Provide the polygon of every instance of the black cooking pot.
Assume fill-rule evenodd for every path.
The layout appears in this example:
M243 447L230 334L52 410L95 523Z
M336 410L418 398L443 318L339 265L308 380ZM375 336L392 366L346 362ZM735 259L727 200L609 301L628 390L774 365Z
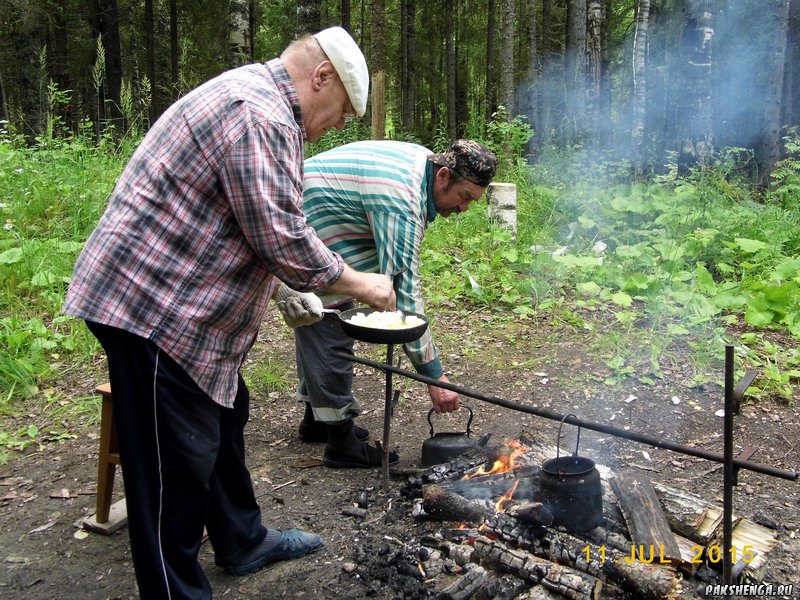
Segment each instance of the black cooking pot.
M428 327L428 321L424 315L408 311L401 311L406 317L414 316L422 320L422 324L400 329L382 329L351 324L348 320L360 312L366 315L373 313L375 309L361 307L340 311L328 309L324 312L332 312L338 315L343 331L353 339L366 342L382 344L396 344L407 343L419 339Z
M460 406L467 409L469 416L465 432L439 432L434 434L433 424L431 420L432 415L435 411L431 409L428 414L428 419L431 437L423 442L421 458L421 466L428 467L446 462L462 454L476 445L477 441L470 438L470 427L473 417L473 413L470 407L463 404Z
M562 420L558 430L557 457L543 462L540 478L538 500L546 506L552 514L556 525L560 525L573 532L584 532L593 529L601 524L603 520L602 495L601 479L593 461L585 457L577 456L580 437L580 427L578 431L575 451L572 456L560 456L559 443L561 439L561 429L565 419L572 415L567 415Z

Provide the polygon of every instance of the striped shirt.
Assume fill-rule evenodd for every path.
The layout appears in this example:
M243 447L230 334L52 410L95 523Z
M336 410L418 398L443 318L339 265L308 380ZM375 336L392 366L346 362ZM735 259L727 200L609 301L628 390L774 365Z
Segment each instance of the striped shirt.
M295 86L279 59L237 68L212 79L173 104L151 128L120 176L104 214L77 261L63 311L68 314L118 328L149 339L172 357L214 401L226 407L232 406L238 386L237 373L255 338L275 285L273 275L302 291L329 286L341 276L344 264L307 227L301 210L304 130Z
M394 141L362 141L341 146L308 159L305 164L303 209L309 224L326 245L341 256L347 264L359 271L384 273L391 276L400 273L397 291L397 306L401 309L424 314L419 272L419 251L427 225L435 216L427 158L433 152L419 145ZM417 371L426 376L437 378L443 374L440 361L429 330L419 340L405 345L405 351ZM321 294L324 303L328 306L340 303L346 298Z

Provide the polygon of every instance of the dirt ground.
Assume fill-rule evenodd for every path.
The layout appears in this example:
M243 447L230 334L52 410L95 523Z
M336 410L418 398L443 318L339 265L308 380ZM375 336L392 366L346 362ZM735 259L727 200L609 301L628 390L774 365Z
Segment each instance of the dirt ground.
M425 583L375 566L389 563L398 546L417 547L428 525L411 518L411 502L402 493L407 478L393 478L388 493L381 489L380 470L331 470L315 464L324 446L299 443L295 431L303 412L289 391L254 394L248 434L249 464L266 523L272 526L299 526L323 535L325 548L310 556L269 567L247 577L231 577L215 566L210 544L204 544L200 557L217 598L414 598L432 596L455 578L443 575ZM547 321L487 325L490 316L479 312L455 313L438 315L433 328L450 381L470 390L611 425L721 453L723 420L714 413L722 408L723 396L720 385L690 386L696 370L679 348L670 348L671 360L653 385L642 384L634 377L614 386L602 383L609 374L591 332ZM81 534L75 523L94 512L98 426L80 430L78 438L30 448L0 467L0 597L35 599L117 599L137 597L126 528L110 536ZM742 470L734 494L735 513L778 529L778 546L771 554L764 582L795 585L795 598L799 597L800 503L799 484ZM585 430L581 437L581 452L616 471L633 473L692 491L722 506L722 470L714 463ZM736 453L748 445L759 448L752 461L792 470L800 469L800 419L797 400L790 406L768 402L746 403L735 423ZM395 377L396 385L405 391L392 422L392 444L400 453L402 468L418 465L423 442L429 436L426 415L430 406L424 384ZM474 409L473 438L492 431L494 443L525 433L554 443L559 423L463 397ZM382 438L384 375L368 366L357 366L356 392L365 410L359 421L378 439ZM251 365L267 360L293 367L292 332L270 317L249 360ZM88 366L84 372L64 375L70 397L88 396L103 375L101 369ZM464 429L463 414L435 417L438 432ZM381 360L385 347L357 344L357 355ZM344 515L341 510L360 500L367 511L363 520ZM722 362L707 366L709 378L722 381ZM636 374L648 377L649 359L645 349ZM118 476L114 500L124 496ZM570 436L562 447L575 442Z

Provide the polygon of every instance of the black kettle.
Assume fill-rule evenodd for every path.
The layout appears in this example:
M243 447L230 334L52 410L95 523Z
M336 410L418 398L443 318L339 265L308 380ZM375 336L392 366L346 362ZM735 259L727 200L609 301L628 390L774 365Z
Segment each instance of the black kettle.
M431 437L424 441L422 446L421 465L427 467L446 462L462 454L476 445L477 441L470 438L470 428L473 417L473 413L470 407L462 404L462 408L466 408L469 413L466 432L441 432L435 433L431 418L435 410L431 409L428 414L428 419Z
M559 443L561 439L561 428L565 420L572 415L566 415L562 420L558 430L557 457L544 461L540 478L538 500L552 513L555 525L560 525L573 532L586 532L598 526L603 522L602 488L600 475L593 460L577 455L580 438L580 426L578 429L575 452L572 456L560 456Z

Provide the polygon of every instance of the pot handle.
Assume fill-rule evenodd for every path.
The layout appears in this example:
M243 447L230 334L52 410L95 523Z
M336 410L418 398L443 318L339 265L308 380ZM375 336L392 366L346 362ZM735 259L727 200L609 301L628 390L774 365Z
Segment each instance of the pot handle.
M571 416L576 418L578 417L574 414L570 414L572 413L566 415L561 419L558 431L557 444L556 443L557 453L557 460L560 456L560 450L561 430L565 420ZM577 456L578 452L580 437L581 428L578 425L578 429L575 450L572 456ZM557 462L558 465L558 459Z
M473 412L471 408L465 404L461 403L461 407L467 409L469 413L469 417L467 423L466 430L466 434L469 438L471 431L470 427L473 419ZM431 419L432 414L435 412L435 408L431 408L428 413L427 417L430 427L430 436L433 437L434 435L434 428Z

